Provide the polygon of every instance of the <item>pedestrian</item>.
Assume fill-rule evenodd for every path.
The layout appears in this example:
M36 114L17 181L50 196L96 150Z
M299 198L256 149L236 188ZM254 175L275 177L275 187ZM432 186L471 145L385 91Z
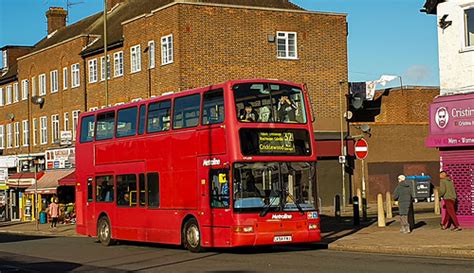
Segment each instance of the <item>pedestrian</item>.
M442 220L442 224L441 228L444 230L449 228L452 223L454 227L450 230L457 231L462 230L459 225L455 211L455 203L457 198L456 193L453 182L449 177L445 171L440 171L440 195L444 200L444 206L446 210L446 217Z
M59 213L59 209L58 200L56 197L53 202L49 204L49 213L52 219L51 226L51 228L56 228L56 226L58 221Z
M412 208L413 193L411 185L405 179L407 178L403 175L398 175L398 184L394 192L394 200L398 201L399 212L400 220L400 226L401 224L400 233L411 233L410 226L408 221L408 217L411 206Z

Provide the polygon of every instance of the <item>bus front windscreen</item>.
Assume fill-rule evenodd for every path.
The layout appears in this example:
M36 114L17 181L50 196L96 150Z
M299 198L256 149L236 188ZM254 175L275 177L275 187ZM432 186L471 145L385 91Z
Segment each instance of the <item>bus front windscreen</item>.
M307 123L305 105L301 88L289 85L272 83L242 83L233 86L237 116L240 122L280 123Z
M233 173L233 188L234 210L242 212L259 212L262 217L270 211L301 211L314 210L316 205L314 196L316 192L315 186L315 163L303 162L256 162L254 163L235 163Z

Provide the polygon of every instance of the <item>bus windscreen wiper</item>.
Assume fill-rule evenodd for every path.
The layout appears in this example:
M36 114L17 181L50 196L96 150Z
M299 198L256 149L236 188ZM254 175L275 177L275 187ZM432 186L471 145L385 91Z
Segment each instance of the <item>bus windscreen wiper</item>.
M302 215L304 215L304 211L301 207L300 205L294 198L291 194L286 195L290 197L290 199L292 199L294 203Z
M274 197L269 203L270 204L265 205L259 215L260 217L264 217L269 212L272 207L274 200L276 200L278 196Z

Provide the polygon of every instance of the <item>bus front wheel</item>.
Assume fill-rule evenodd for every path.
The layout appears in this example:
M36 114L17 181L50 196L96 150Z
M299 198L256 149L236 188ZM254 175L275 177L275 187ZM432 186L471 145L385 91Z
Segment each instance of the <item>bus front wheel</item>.
M115 242L111 237L111 227L110 222L107 217L101 217L98 223L98 227L97 234L99 240L101 244L105 246L109 246L115 243Z
M192 218L185 223L183 230L183 241L185 248L186 248L190 251L195 253L204 251L203 250L201 246L201 235L198 223L196 219Z

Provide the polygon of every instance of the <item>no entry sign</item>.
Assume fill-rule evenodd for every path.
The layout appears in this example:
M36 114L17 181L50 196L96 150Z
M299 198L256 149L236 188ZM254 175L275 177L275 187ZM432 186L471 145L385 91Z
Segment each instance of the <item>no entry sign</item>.
M356 141L355 146L355 153L356 157L360 160L362 160L366 158L368 154L368 144L365 139L360 139Z

